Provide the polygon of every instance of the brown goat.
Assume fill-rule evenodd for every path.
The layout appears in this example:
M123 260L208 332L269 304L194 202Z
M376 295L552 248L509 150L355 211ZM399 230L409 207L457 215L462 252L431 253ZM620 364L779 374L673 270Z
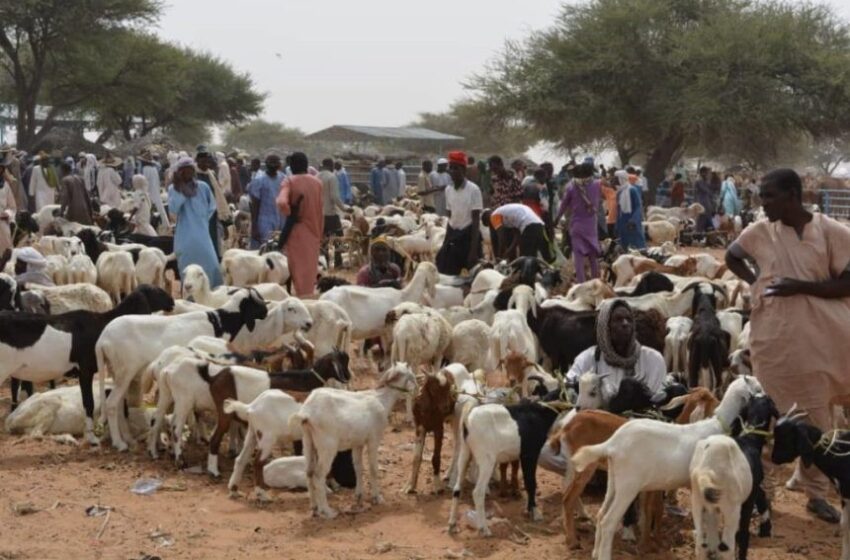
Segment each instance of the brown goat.
M688 424L700 420L711 417L719 404L719 401L711 391L703 387L692 388L687 395L673 398L662 410L672 410L681 406L685 406L674 422L678 424Z
M569 457L585 446L602 443L611 437L615 431L627 421L625 418L600 410L579 411L570 422L561 428L549 438L548 444L556 454L561 453L562 447ZM565 480L562 499L565 537L568 548L579 548L579 543L576 537L575 515L581 504L580 499L584 489L593 476L597 468L607 469L607 463L602 461L580 473L568 470ZM639 546L642 550L646 550L651 540L657 542L660 520L663 509L662 492L646 492L641 495L641 510L639 520L640 539Z
M434 493L438 493L440 489L440 480L441 454L444 431L444 424L454 412L456 401L456 394L453 377L445 375L442 371L435 374L428 374L413 402L413 414L416 433L416 439L412 469L410 481L404 489L405 493L415 493L427 432L434 432L434 448L432 456L433 482Z

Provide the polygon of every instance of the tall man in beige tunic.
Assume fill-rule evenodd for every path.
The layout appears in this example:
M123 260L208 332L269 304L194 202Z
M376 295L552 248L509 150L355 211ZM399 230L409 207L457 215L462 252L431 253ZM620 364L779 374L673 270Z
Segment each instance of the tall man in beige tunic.
M797 173L789 169L779 169L764 176L759 189L767 219L751 224L730 247L726 255L726 262L730 270L752 285L751 344L754 373L781 410L788 410L795 403L809 414L808 420L823 430L831 428L828 403L831 397L850 392L850 237L850 229L823 214L813 214L804 209L801 201L802 183ZM829 482L814 466L807 468L798 463L795 474L788 483L789 488L804 491L809 498L807 509L825 522L838 523L840 514L824 499L829 491ZM754 265L753 271L746 261Z

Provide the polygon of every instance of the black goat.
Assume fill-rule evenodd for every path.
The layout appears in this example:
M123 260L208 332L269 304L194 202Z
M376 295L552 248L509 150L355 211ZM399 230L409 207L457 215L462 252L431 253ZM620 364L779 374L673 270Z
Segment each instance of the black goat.
M842 535L842 559L850 558L850 431L845 430L825 435L819 428L803 422L799 416L790 413L778 421L774 429L774 445L770 461L776 464L790 463L799 456L805 466L815 465L837 488L841 497L842 511L841 531Z
M734 439L748 461L751 470L752 480L752 489L749 496L742 505L739 527L736 536L738 560L746 560L749 546L749 527L754 507L756 507L760 516L759 537L770 537L772 526L770 515L770 504L762 486L764 478L764 471L762 461L762 451L768 437L771 420L776 419L779 415L775 405L770 397L763 395L752 398L744 413L746 424L743 432Z
M334 276L327 275L319 277L317 284L317 288L320 294L323 294L335 287L348 285L352 284L347 280L343 278Z
M665 275L654 271L650 271L644 275L630 295L632 297L640 296L652 293L673 292L675 287L672 281Z
M688 382L691 387L696 387L703 381L705 387L715 392L720 390L722 383L722 372L729 364L729 350L731 339L730 334L722 329L716 314L713 294L706 294L696 290L694 297L694 320L692 330L688 342L689 355L688 374ZM706 370L711 376L701 381L700 373Z

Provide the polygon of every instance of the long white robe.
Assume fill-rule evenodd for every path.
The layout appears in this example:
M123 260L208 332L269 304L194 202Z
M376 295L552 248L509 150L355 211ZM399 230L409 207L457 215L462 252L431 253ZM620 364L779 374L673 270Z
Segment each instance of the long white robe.
M162 221L166 226L170 227L170 222L162 200L159 173L156 166L144 165L142 169L142 173L146 178L148 182L148 193L150 200L156 207Z
M13 190L10 184L0 177L0 255L7 249L12 247L11 229L10 224L15 218L17 208Z
M110 167L100 167L98 171L97 183L98 192L101 204L105 204L114 209L119 209L121 205L121 200L120 187L122 183L121 177L115 169Z
M45 177L41 166L34 166L31 175L28 192L30 196L35 198L35 211L38 212L46 205L55 204L55 189L51 188Z

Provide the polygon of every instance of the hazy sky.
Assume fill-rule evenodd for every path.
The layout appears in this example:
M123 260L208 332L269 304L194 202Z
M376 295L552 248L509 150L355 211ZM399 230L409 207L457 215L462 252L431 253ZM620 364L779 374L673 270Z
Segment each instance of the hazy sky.
M312 132L334 124L401 126L415 119L419 112L445 110L452 101L463 95L462 81L499 53L506 39L520 39L535 30L546 27L558 13L562 3L558 0L431 0L425 3L408 0L190 0L169 0L158 29L164 38L210 52L231 63L237 70L250 73L258 89L268 93L264 117ZM850 20L850 0L830 0L839 12Z

